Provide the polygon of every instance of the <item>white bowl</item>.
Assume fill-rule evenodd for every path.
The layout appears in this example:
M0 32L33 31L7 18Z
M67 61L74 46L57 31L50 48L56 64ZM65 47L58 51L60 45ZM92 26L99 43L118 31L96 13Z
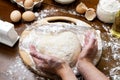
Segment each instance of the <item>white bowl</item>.
M104 0L100 0L98 5L97 8L97 15L98 19L102 21L102 22L109 23L113 23L115 18L115 14L118 13L116 12L120 10L120 2L116 0L108 0L110 1Z
M76 0L54 0L57 2L61 4L69 4L75 1Z

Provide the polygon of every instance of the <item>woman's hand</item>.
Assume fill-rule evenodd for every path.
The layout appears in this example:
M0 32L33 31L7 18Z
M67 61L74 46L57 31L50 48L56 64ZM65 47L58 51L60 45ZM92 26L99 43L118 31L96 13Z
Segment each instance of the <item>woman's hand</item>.
M56 74L62 78L62 80L77 80L77 79L71 68L70 68L69 64L68 64L60 59L57 58L49 55L42 54L38 52L37 51L34 46L30 46L30 48L31 52L30 52L32 56L34 61L36 64L38 70L43 70L43 71Z
M97 43L97 41L93 32L88 32L85 37L85 44L79 56L77 63L77 65L76 65L78 70L84 78L86 80L109 80L109 78L108 78L94 66L93 62L92 64L94 58L95 58L96 55L98 50Z
M42 54L38 52L37 52L36 48L32 45L31 47L30 45L30 53L33 58L34 61L38 70L42 70L43 71L52 73L56 73L59 68L62 68L62 64L66 63L60 59L57 58L49 55Z
M92 62L93 62L93 58L94 59L96 55L98 50L97 39L96 40L94 32L87 32L87 34L85 36L85 42L82 50L80 54L78 60L78 64L80 60L86 60Z

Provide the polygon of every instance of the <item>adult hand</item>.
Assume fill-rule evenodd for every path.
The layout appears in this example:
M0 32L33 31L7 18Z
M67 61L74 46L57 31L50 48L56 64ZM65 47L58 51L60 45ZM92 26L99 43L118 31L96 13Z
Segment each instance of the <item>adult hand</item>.
M76 65L78 70L84 78L86 80L109 80L109 78L108 78L100 71L94 66L92 62L93 62L93 58L94 59L96 55L98 50L97 41L93 32L88 32L85 37L85 44L79 56L77 63L77 65Z
M34 46L30 46L30 52L32 56L34 61L36 64L38 70L43 70L43 71L56 74L62 78L62 80L77 80L77 79L74 74L72 70L69 65L70 64L68 64L62 60L52 56L48 55L42 54L38 52L37 51Z
M85 36L85 42L82 50L79 56L78 61L79 62L81 60L86 60L92 62L93 62L93 58L94 59L96 55L98 50L97 39L96 40L94 32L87 32L87 34Z
M62 60L52 56L43 54L38 52L37 52L36 48L32 45L31 47L30 45L30 53L33 58L34 61L38 70L42 70L43 71L52 73L56 73L58 69L62 67L62 64L64 64L64 60L63 62Z

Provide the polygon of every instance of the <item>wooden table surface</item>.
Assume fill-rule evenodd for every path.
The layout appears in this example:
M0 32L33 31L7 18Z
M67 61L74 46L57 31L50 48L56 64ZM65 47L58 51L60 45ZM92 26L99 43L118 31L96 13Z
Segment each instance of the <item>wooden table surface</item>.
M100 60L100 61L96 67L106 75L112 78L110 79L113 80L120 80L120 67L119 69L120 63L119 63L120 61L120 41L117 39L111 36L111 35L109 32L110 29L112 24L105 24L101 22L96 18L94 21L90 22L85 19L84 16L76 13L75 10L76 5L80 2L84 2L89 8L93 7L92 8L96 9L98 2L98 0L75 0L77 1L69 5L61 5L55 2L53 1L55 0L44 0L40 8L36 9L34 9L34 13L35 12L39 13L39 18L43 18L48 16L52 16L59 15L67 16L79 19L84 21L88 23L96 29L101 31L101 36L103 44L103 49L102 56ZM36 75L25 67L19 55L18 48L19 40L13 47L9 47L5 45L0 43L0 80L41 80L39 76ZM10 19L9 16L11 12L12 11L16 9L22 11L20 12L24 12L24 10L20 8L15 4L13 4L9 1L11 0L0 0L0 19L7 21L12 23ZM22 21L21 21L17 23L13 23L15 25L15 29L19 35L20 35L25 28L26 28L25 24L27 24L26 22ZM87 69L87 66L86 67ZM115 77L116 76L118 77Z

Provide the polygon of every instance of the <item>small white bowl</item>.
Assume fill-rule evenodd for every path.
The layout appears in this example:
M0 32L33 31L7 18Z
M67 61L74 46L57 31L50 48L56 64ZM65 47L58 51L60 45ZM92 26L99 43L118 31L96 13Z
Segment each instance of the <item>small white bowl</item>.
M115 15L120 9L120 2L116 0L108 0L110 1L104 0L100 0L98 5L97 6L97 15L98 19L105 23L113 23L115 19Z
M61 4L69 4L75 1L76 0L54 0L57 2Z

